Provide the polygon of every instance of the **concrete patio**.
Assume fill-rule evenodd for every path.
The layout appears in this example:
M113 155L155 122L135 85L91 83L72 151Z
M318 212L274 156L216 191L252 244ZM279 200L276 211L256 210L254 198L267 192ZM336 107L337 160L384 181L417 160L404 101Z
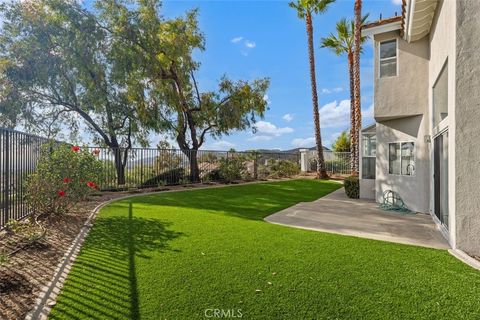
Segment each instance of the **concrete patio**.
M435 225L429 215L423 214L405 214L385 211L379 208L375 202L366 200L350 199L346 196L343 188L313 202L301 203L269 216L264 219L271 223L312 230L386 241L442 249L450 249L449 245Z

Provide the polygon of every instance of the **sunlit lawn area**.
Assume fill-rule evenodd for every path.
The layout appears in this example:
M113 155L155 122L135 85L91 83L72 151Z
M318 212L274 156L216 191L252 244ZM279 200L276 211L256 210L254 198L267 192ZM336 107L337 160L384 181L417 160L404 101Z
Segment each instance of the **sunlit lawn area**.
M452 319L459 318L476 319L480 318L480 273L463 264L444 251L290 228L263 222L263 217L303 201L312 201L339 188L339 183L308 180L291 181L235 186L137 197L113 203L102 209L69 276L58 301L51 314L51 319L203 319L206 309L240 310L244 319Z

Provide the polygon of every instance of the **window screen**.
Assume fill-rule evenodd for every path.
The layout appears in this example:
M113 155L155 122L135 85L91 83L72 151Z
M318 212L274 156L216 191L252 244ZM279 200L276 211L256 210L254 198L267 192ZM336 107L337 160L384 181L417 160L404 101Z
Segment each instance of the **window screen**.
M388 40L390 41L381 42L380 45L380 60L379 58L380 63L379 67L380 73L380 78L384 77L397 76L397 40Z
M415 171L414 142L404 142L402 143L389 143L389 174L402 175L414 175Z

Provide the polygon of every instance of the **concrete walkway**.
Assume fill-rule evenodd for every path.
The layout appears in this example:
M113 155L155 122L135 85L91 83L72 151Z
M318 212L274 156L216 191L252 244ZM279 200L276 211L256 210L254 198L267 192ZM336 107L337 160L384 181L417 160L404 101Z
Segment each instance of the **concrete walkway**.
M269 216L264 219L271 223L306 229L367 238L371 239L415 245L440 249L450 249L449 245L435 225L430 216L425 214L404 214L385 211L379 208L375 202L366 200L350 199L346 196L343 188L313 202L301 203Z

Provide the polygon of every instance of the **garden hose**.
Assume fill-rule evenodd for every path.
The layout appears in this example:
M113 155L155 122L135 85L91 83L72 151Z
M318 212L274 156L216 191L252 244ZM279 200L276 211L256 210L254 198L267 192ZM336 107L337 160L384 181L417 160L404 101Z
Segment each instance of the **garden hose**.
M391 211L408 214L414 214L414 212L410 211L405 205L404 201L401 198L397 193L391 190L386 190L383 194L383 202L378 206L382 209L386 211Z

